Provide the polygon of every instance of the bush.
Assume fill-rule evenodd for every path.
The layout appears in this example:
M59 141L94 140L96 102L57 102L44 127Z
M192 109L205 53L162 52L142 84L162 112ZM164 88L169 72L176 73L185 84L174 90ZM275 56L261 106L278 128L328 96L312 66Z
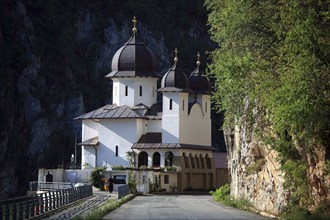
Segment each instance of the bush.
M222 186L214 192L211 192L211 193L213 196L214 200L218 202L223 201L224 201L226 197L229 197L230 193L230 188L229 184L226 184Z
M104 177L103 172L104 172L106 168L104 167L95 167L91 173L90 175L90 179L91 183L93 186L102 190L104 190L104 184L103 179Z
M244 198L234 199L230 197L230 186L229 184L225 184L215 191L213 192L214 191L209 192L212 194L215 201L225 204L225 205L241 209L246 210L250 210L252 206L252 205L248 200Z

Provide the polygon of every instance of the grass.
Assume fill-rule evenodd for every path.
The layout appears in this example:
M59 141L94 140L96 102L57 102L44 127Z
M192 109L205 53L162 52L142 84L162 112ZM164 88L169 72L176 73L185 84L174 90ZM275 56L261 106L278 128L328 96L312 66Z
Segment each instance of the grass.
M218 200L218 202L223 204L229 206L243 210L250 211L252 211L253 206L247 199L241 198L237 199L233 199L233 198L229 196L225 196L224 199L220 200Z
M312 212L304 208L296 206L288 206L285 211L281 214L280 219L300 220L326 220L330 219L330 203L326 203L318 206L318 208Z
M225 185L214 191L209 192L213 195L214 200L225 205L233 207L244 210L252 211L253 206L247 199L241 198L237 199L233 199L230 195L230 188L229 184L225 184Z
M93 207L89 213L90 214L88 214L84 216L77 216L72 220L90 220L101 219L110 212L114 210L118 207L119 207L123 204L131 200L135 197L135 194L130 194L118 200L111 199L109 200L104 204L97 206Z

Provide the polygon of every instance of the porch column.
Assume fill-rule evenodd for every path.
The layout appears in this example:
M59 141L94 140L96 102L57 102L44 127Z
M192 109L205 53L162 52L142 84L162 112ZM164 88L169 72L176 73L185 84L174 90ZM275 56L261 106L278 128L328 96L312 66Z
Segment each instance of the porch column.
M165 167L165 152L160 152L160 167Z

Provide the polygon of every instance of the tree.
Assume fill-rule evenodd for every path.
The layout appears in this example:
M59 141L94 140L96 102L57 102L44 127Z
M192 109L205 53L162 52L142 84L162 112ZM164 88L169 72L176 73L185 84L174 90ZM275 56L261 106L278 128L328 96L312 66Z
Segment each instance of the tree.
M215 1L207 0L205 4L209 12L210 34L219 47L210 54L212 62L209 66L210 75L214 77L216 90L214 97L215 103L219 109L225 112L225 125L230 127L242 121L249 121L251 126L258 121L258 130L271 130L273 146L280 154L284 171L287 171L288 187L296 199L295 204L306 206L311 205L311 185L310 178L312 173L306 168L324 159L329 160L330 112L329 35L329 1L303 0L281 1L267 0L263 1L245 0L221 0ZM295 168L299 168L299 172L288 172ZM326 200L326 196L313 201ZM320 182L325 178L319 175ZM325 183L325 188L330 187Z

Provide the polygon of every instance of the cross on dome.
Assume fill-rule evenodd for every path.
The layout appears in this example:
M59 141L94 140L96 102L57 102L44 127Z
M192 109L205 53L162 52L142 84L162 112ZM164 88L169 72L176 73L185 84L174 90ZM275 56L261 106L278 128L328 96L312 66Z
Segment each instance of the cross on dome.
M134 35L137 31L136 25L137 21L135 16L134 16L132 21L134 26L133 27L132 32L133 30Z
M197 62L196 63L198 67L200 64L200 53L198 51L197 56Z
M175 56L174 61L176 65L178 61L177 53L178 55L178 49L176 48L175 47L174 54L175 52Z

